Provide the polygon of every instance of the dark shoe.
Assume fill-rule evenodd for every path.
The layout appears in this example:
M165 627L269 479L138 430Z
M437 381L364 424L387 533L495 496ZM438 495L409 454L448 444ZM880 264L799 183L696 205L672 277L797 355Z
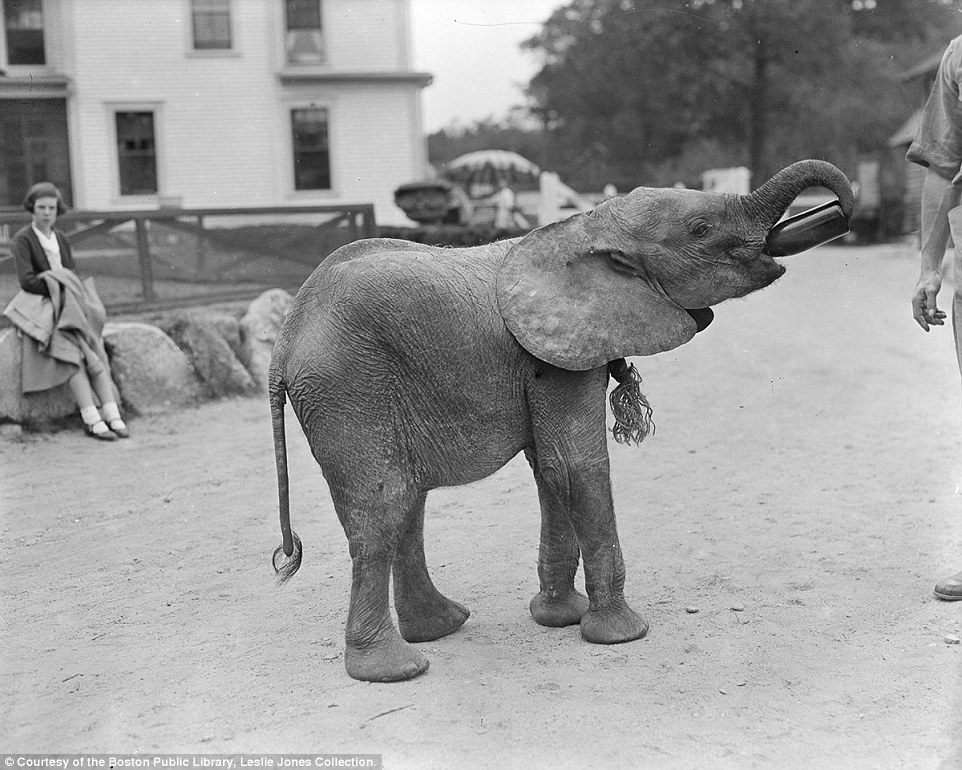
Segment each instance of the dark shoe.
M937 583L934 590L934 595L941 600L950 601L955 601L962 600L962 571Z
M103 441L113 441L118 438L117 434L109 429L103 432L94 432L93 426L100 423L96 423L93 425L86 425L84 426L86 434L91 437Z
M125 423L124 425L122 420L117 420L109 422L109 428L118 438L125 439L130 437L130 433L128 428ZM117 423L122 423L123 427L116 426Z

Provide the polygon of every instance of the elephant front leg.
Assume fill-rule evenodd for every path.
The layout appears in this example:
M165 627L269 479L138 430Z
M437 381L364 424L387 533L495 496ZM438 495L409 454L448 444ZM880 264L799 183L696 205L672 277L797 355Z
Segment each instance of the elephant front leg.
M583 539L589 544L584 553L586 580L586 586L590 600L588 612L581 618L581 632L584 639L589 642L603 644L613 644L631 641L644 637L648 630L648 623L628 605L623 593L625 569L617 534L613 538L602 535L594 537L586 532Z
M561 627L578 624L589 607L589 600L574 587L580 552L576 536L567 511L556 506L549 491L542 489L539 480L539 496L541 504L542 517L538 567L540 590L530 601L530 612L537 623L550 627ZM526 450L526 456L535 473L535 478L539 479L535 452Z
M588 605L580 620L582 635L588 642L610 644L639 639L647 633L648 625L627 603L624 597L625 568L617 533L610 482L610 468L606 443L604 394L607 381L607 368L581 373L564 372L545 366L539 389L532 390L535 470L544 520L542 549L548 554L542 561L549 579L547 599L552 599L552 587L560 593L561 602L572 606L569 590L576 565L576 549L567 531L574 531L584 568Z
M589 608L589 599L573 586L579 558L579 547L569 521L559 526L551 517L543 515L538 571L540 590L531 600L530 609L532 616L539 624L550 627L562 627L579 623Z
M421 495L418 503L408 517L407 524L402 533L393 565L395 608L401 635L407 642L420 642L431 641L452 633L462 626L471 613L467 608L441 594L433 584L426 565L423 530L425 495Z
M642 638L648 631L648 623L630 607L624 597L625 568L616 529L606 461L602 465L594 462L572 467L564 462L542 473L542 481L538 484L545 487L549 511L556 521L562 518L562 512L566 513L577 539L583 561L588 598L586 611L581 610L580 621L582 636L586 641L604 644L622 643ZM564 575L565 584L562 588L562 595L566 594L574 574L571 568L571 546L569 546L569 570Z

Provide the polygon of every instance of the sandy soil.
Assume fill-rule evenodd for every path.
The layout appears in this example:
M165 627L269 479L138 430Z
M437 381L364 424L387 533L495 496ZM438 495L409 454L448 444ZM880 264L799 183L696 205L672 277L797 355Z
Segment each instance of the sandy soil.
M226 401L162 417L134 419L132 441L98 445L76 431L0 439L0 592L0 750L22 752L360 752L382 754L385 767L962 768L962 648L945 640L960 631L962 604L932 599L935 579L962 569L962 408L949 328L925 335L911 321L908 299L917 271L910 244L872 248L828 247L791 259L787 276L763 293L720 307L713 327L679 350L639 360L658 432L637 449L612 444L613 486L628 577L627 597L652 625L646 640L610 647L588 645L575 629L545 629L532 622L526 604L537 588L538 513L534 484L521 457L483 483L435 492L428 500L428 559L440 589L473 609L462 631L422 647L433 663L427 675L395 686L364 684L346 677L341 640L349 591L349 557L325 485L293 420L289 422L294 525L305 541L304 567L286 587L275 586L269 556L279 540L268 410L263 400Z

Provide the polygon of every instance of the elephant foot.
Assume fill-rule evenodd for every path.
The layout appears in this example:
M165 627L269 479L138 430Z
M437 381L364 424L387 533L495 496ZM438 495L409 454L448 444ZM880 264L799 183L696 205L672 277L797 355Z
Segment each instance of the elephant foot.
M407 608L397 607L399 629L402 638L408 642L421 642L432 641L452 633L461 627L470 615L470 609L436 592L430 601L425 601Z
M401 681L413 678L425 672L429 667L429 661L427 657L409 645L396 634L389 639L372 645L360 646L348 645L345 652L345 665L348 675L357 680L373 682L388 682Z
M584 639L590 643L603 644L614 644L632 641L644 637L649 627L645 620L623 602L614 606L599 610L590 610L581 618L581 632Z
M551 593L543 591L534 596L530 603L530 612L536 622L541 625L549 627L563 627L578 624L589 608L589 602L587 598L572 587L568 591Z

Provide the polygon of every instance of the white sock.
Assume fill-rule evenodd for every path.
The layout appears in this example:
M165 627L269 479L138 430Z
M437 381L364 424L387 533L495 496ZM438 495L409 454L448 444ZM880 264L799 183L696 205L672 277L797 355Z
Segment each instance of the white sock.
M101 421L101 416L96 406L90 405L92 406L81 407L80 412L83 422L87 425L91 426Z
M113 401L103 403L99 412L103 415L103 419L109 423L117 420L121 420L121 417L117 403Z

